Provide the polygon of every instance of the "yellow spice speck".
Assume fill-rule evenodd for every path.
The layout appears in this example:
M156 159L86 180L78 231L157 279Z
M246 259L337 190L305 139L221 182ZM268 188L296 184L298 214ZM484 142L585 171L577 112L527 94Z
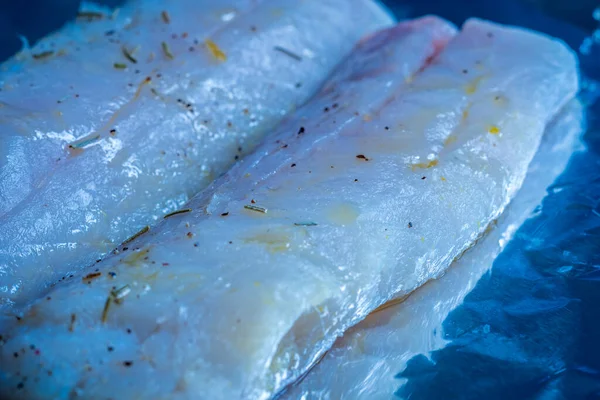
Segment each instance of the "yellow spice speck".
M497 126L493 125L488 128L488 132L491 134L498 134L500 133L500 129Z
M451 135L447 137L444 142L444 145L447 146L457 141L457 137L455 135Z
M355 222L359 215L359 211L354 205L350 204L346 204L342 203L331 207L328 213L328 219L332 222L336 224L343 225L349 225Z
M420 163L414 164L412 165L412 169L413 171L419 168L426 169L436 166L438 164L438 160L432 160L426 163Z
M478 77L473 80L473 81L466 85L465 90L466 94L471 94L475 93L478 87L478 86L482 79L482 77Z
M205 43L212 56L216 58L217 60L222 61L226 61L227 58L224 52L219 48L217 44L210 39L205 39Z

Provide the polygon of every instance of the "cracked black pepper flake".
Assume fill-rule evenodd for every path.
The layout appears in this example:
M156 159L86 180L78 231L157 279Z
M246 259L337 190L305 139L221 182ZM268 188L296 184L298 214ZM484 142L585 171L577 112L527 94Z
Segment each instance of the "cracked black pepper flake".
M358 154L360 155L356 155L357 160L358 159L361 159L365 161L369 161L369 157L368 159L365 155L361 154Z
M124 361L123 364L125 367L129 367L133 365L133 361Z
M220 215L222 216L228 216L229 214L229 212L225 212Z
M299 135L304 133L305 131L305 129L302 125L299 129L298 134Z
M413 226L412 222L408 222L408 228L412 228Z

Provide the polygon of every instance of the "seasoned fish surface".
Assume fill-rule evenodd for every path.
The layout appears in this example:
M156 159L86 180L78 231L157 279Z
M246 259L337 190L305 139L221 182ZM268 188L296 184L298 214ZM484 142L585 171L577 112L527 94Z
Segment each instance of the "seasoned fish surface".
M432 17L399 25L360 44L348 60L357 66L343 65L316 98L291 116L251 154L180 210L88 270L53 288L48 297L38 301L3 333L1 378L6 396L23 394L30 398L66 397L73 391L91 399L117 395L126 398L269 398L306 371L333 343L335 338L391 298L408 294L427 281L438 276L497 218L520 186L548 121L578 91L576 57L560 42L538 34L476 20L468 21L456 38L450 24ZM377 57L376 52L389 52L389 57Z
M280 399L333 400L389 400L398 398L396 392L403 382L397 377L411 358L419 354L426 354L445 345L443 323L449 313L459 305L484 273L490 269L496 257L516 233L521 224L530 216L546 194L546 190L564 169L573 151L581 147L579 137L583 131L583 108L575 99L565 108L546 130L540 147L530 165L522 187L503 213L479 241L456 260L442 278L428 282L405 299L392 300L387 307L373 313L344 334L302 381L290 388ZM400 300L399 304L391 305Z
M138 0L111 16L106 10L81 12L80 20L2 65L0 84L0 307L28 301L49 285L91 263L146 226L178 208L253 147L258 139L287 113L309 97L360 37L393 22L381 7L370 0L310 0L300 1L274 0L176 1L158 2Z

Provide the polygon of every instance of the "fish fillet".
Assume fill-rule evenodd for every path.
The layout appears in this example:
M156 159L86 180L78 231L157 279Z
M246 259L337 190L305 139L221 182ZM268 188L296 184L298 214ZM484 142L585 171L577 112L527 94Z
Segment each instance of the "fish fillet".
M442 20L430 16L383 31L362 42L316 98L290 116L257 149L180 210L94 266L60 284L22 314L3 333L0 378L5 395L31 398L65 398L73 393L91 399L113 396L136 398L267 399L302 375L333 343L334 339L391 298L408 294L427 281L440 276L457 256L469 247L501 213L520 186L547 123L578 90L577 57L561 42L535 33L471 19L454 38L454 29Z
M402 382L395 376L403 370L410 359L419 354L426 354L445 345L442 324L450 312L459 305L484 273L489 270L497 255L501 252L523 222L527 219L546 194L546 190L564 169L574 150L581 148L579 137L583 130L583 110L580 103L574 99L547 128L539 149L531 163L522 187L503 213L476 245L454 262L444 276L422 286L401 303L371 314L363 321L344 334L302 381L290 388L280 399L329 400L358 400L399 399L395 394Z
M255 145L258 139L286 114L313 94L360 37L392 23L391 17L372 0L282 0L166 1L136 0L112 16L106 10L82 11L77 21L2 65L0 75L0 308L26 302L57 281L90 264L139 231L177 209Z

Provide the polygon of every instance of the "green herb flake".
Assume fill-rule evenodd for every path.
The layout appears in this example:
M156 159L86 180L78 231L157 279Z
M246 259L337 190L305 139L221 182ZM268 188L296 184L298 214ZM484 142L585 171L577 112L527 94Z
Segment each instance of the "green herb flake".
M120 304L123 298L127 296L132 290L128 284L118 289L112 290L106 300L103 310L101 318L102 323L106 322L109 310L112 303Z
M133 53L136 51L129 51L126 46L123 45L121 49L123 54L126 59L135 64L137 64L137 60L133 55Z
M299 62L302 61L302 57L295 53L291 51L280 46L276 46L275 45L274 50L282 53L294 59Z
M103 310L101 318L101 322L104 323L106 322L111 303L112 303L113 299L112 295L109 295L106 300Z
M102 19L106 16L105 15L99 12L91 11L79 11L76 17L78 19L85 19L89 21Z
M162 49L165 55L168 59L174 59L174 57L170 50L168 45L167 43L163 41L161 44Z
M32 58L36 60L42 60L48 58L54 54L54 51L43 51L43 52L35 54L32 54Z
M69 148L74 149L81 149L86 147L100 140L101 136L99 134L89 138L84 138L78 141L69 144Z
M164 218L165 219L169 218L173 216L185 213L191 212L193 210L190 208L186 208L188 209L177 210L168 214L165 215Z
M266 214L268 210L265 208L259 206L251 205L244 205L244 207L245 209Z
M129 238L122 243L122 246L131 242L142 235L148 232L150 228L149 227L147 224L146 226Z
M131 292L131 287L127 284L120 288L111 291L111 295L115 302L118 303Z

